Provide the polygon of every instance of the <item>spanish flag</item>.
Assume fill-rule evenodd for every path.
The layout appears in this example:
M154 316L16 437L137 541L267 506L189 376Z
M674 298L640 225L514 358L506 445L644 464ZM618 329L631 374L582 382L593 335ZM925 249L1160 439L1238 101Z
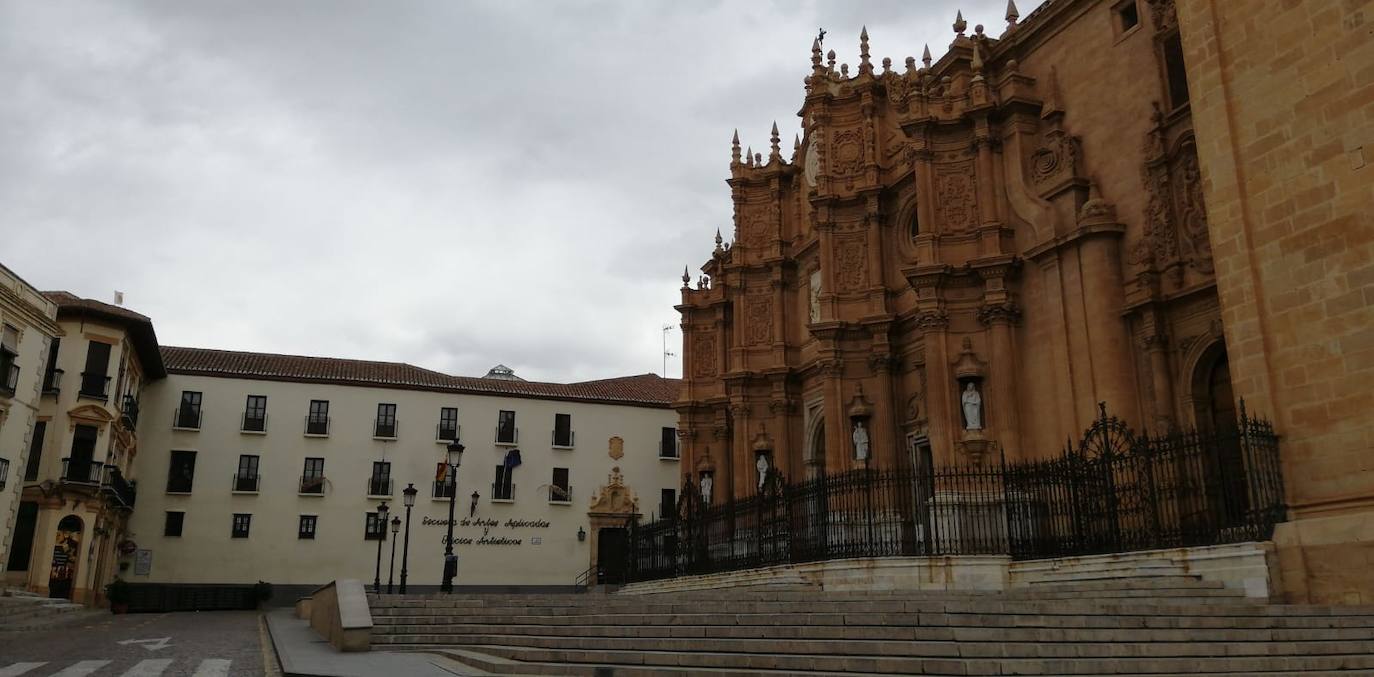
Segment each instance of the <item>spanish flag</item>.
M442 484L446 479L448 469L448 465L443 462L438 462L436 469L436 477L435 481Z

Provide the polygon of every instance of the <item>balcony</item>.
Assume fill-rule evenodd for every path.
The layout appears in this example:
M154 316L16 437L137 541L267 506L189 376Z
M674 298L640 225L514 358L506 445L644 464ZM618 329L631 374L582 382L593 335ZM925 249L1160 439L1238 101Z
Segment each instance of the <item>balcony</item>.
M192 493L193 485L193 477L179 476L170 476L167 482L166 493L171 494L188 494Z
M309 437L327 437L330 432L330 418L326 416L314 416L308 415L305 419L305 435Z
M174 412L173 429L180 430L195 431L199 431L201 427L202 417L202 410L198 407L193 408L187 407L178 407Z
M102 487L114 500L120 508L131 510L135 507L136 493L136 487L134 483L125 479L118 467L110 466L106 477L107 481Z
M241 416L241 426L240 431L244 433L255 434L265 434L266 431L267 413L253 414L246 412Z
M139 413L139 408L138 401L132 394L127 394L122 397L121 412L121 423L126 430L133 431L136 429Z
M104 475L105 464L97 461L74 461L69 458L62 458L61 482L65 484L99 485Z
M560 431L556 429L552 433L552 447L562 449L570 449L574 447L575 439L575 431L569 430Z
M3 490L7 485L10 463L8 459L0 458L0 490Z
M491 502L513 502L516 485L512 483L507 485L492 483L491 488Z
M321 476L303 475L300 480L298 493L302 495L309 495L322 496L324 493L325 477Z
M565 505L571 505L573 493L571 486L561 487L557 485L549 485L549 498L548 500L550 504Z
M432 498L447 500L453 496L454 488L454 484L447 481L432 481Z
M112 379L108 375L86 372L82 372L80 388L77 396L83 398L97 399L101 401L108 401L110 384Z
M394 419L379 419L374 420L374 430L373 437L380 439L397 439L398 420Z
M43 382L42 391L42 395L58 395L60 392L61 381L65 371L60 369L54 369L45 373Z
M664 440L660 440L659 445L659 459L664 460L679 460L679 448L675 439L671 442Z
M495 445L512 446L518 444L518 428L511 426L498 426L495 430Z
M17 388L17 383L20 372L20 369L18 365L11 362L0 366L4 369L4 373L0 375L0 394L11 397L15 395Z
M255 494L259 492L260 480L260 475L246 475L237 473L233 476L232 489L232 493Z
M436 426L436 443L445 444L460 439L461 433L461 426L457 424L447 424L441 423Z
M367 495L370 497L383 497L392 496L393 480L388 477L369 477L367 485Z

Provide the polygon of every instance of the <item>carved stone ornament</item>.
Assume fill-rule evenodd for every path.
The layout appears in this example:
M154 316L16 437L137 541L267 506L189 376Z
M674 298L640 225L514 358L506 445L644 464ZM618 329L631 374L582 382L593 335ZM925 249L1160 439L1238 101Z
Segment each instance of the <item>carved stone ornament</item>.
M967 231L975 225L977 217L976 188L972 161L965 161L956 163L938 166L936 170L936 204L939 222L946 232L954 233Z
M973 348L971 339L967 336L963 338L961 354L954 365L954 375L957 380L974 379L981 380L986 374L985 364L977 358Z
M1199 166L1195 146L1189 145L1184 149L1174 169L1175 207L1188 263L1201 273L1209 274L1213 273L1213 260Z
M807 185L813 188L816 187L819 174L820 174L820 158L817 150L817 145L813 138L808 144L803 169L803 175Z
M608 482L596 490L591 500L589 512L603 514L635 514L639 513L638 499L634 491L625 484L620 468L616 465L608 476Z
M772 326L772 298L764 295L745 297L745 345L766 345L771 343L773 337Z
M865 397L861 383L856 383L855 392L848 405L846 413L851 420L859 420L871 418L873 411L873 405Z
M1077 137L1057 131L1049 134L1042 145L1032 154L1032 178L1036 185L1055 183L1077 176L1077 167L1080 154L1080 143Z
M941 310L926 311L917 316L916 321L917 327L927 331L940 331L949 327L949 319L947 311L940 309Z
M764 423L760 422L759 427L759 431L755 436L751 444L753 450L755 453L773 451L773 445L772 438L767 434Z
M1147 0L1156 32L1161 33L1177 28L1177 19L1174 0Z
M618 461L624 456L623 447L623 439L618 436L609 437L608 444L608 456L613 460Z
M717 374L716 356L716 347L715 336L709 333L701 332L692 338L692 349L693 371L694 375L700 377L711 377Z
M863 135L859 129L848 129L840 131L835 134L832 146L831 165L835 176L851 176L857 174L862 170L865 159Z
M985 305L978 309L977 316L979 321L986 326L1001 323L1014 324L1018 322L1021 316L1021 311L1015 303L1007 302L1008 303Z
M866 272L868 251L866 237L861 234L857 236L846 237L837 241L837 265L836 282L840 291L845 292L859 291L864 288L867 282Z
M768 238L769 223L765 208L760 206L742 208L740 231L740 242L751 247L760 247L764 246Z

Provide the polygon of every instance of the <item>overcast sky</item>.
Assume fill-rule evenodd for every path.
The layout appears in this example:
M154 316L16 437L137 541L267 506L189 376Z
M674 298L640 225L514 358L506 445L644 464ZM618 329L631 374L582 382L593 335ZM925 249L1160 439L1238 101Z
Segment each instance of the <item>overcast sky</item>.
M676 310L683 265L696 269L708 258L716 228L731 237L731 204L727 185L730 132L767 155L769 125L777 119L789 158L814 34L824 26L825 44L856 72L858 32L867 24L875 66L887 55L898 65L928 42L937 59L946 49L956 8L995 37L1004 27L1005 0L842 2L550 2L368 1L68 2L64 0L0 0L0 260L41 289L62 289L108 302L121 289L129 308L151 316L162 344L400 361L455 374L477 375L502 362L526 379L565 381L662 371L662 326L672 324L668 350L680 354ZM671 357L667 375L679 376L679 358ZM1019 2L1023 18L1038 3Z

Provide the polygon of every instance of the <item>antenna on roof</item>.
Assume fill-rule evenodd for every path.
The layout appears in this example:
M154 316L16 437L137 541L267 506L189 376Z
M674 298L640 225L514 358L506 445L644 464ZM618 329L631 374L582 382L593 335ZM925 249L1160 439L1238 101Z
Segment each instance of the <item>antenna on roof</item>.
M666 345L666 338L668 333L673 329L672 325L665 324L662 328L663 336L663 368L662 377L666 379L667 378L666 366L667 358L671 356L677 356L673 353L668 351Z
M124 302L124 293L121 291L115 290L113 294L113 301L114 305L118 305L122 306Z

